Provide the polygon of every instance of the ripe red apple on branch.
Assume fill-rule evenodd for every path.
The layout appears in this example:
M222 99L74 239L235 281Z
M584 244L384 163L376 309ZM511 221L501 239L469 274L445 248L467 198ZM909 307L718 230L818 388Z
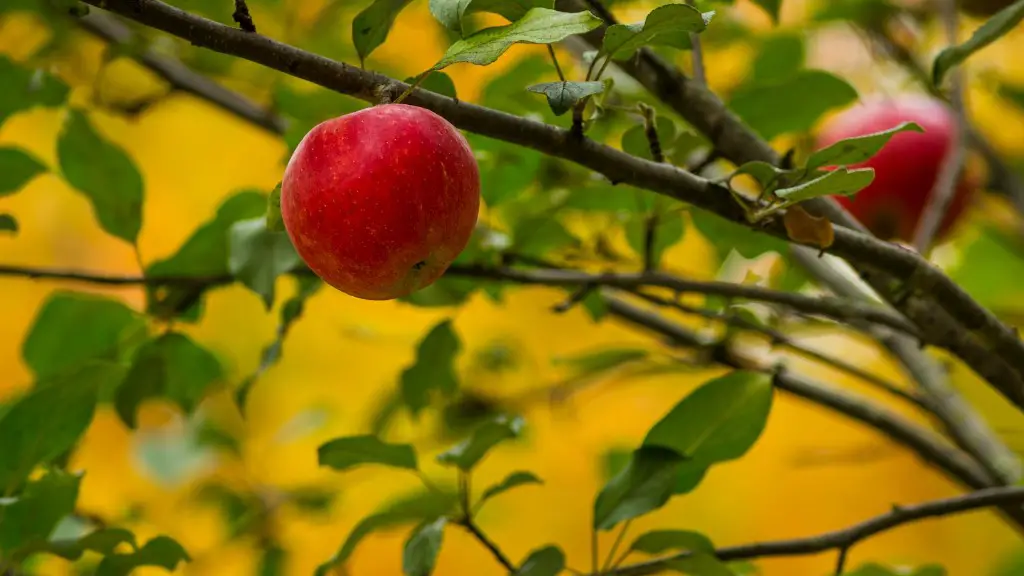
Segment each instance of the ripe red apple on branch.
M876 155L855 167L869 167L875 169L875 177L872 183L853 197L836 197L838 201L877 236L887 240L911 241L952 142L955 119L950 109L942 102L919 95L904 95L891 99L868 100L841 113L825 126L815 142L819 149L841 140L887 130L905 122L915 122L924 129L924 133L909 131L897 133ZM939 238L949 233L965 211L979 182L965 169L939 230Z
M281 211L285 228L300 257L325 282L343 292L366 300L388 300L405 296L435 282L467 245L477 220L480 201L479 169L466 139L451 123L429 110L402 104L383 104L334 118L317 125L303 138L287 164L281 187Z

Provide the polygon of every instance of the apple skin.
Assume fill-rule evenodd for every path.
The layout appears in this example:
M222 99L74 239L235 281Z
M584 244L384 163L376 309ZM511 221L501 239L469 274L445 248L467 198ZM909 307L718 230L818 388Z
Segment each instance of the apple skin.
M890 99L865 99L862 103L844 111L827 124L818 136L816 144L819 149L844 139L890 129L903 122L915 122L924 129L923 133L907 131L896 134L878 153L866 161L851 167L869 167L875 169L875 177L872 183L853 197L836 197L837 201L881 239L910 242L930 196L951 141L956 120L946 105L934 99L916 95L905 95ZM946 215L938 231L938 238L946 237L965 210L978 184L968 171L964 170Z
M962 11L967 14L978 17L989 17L1014 3L1015 0L960 0L959 3Z
M288 162L281 185L281 211L285 228L300 257L319 278L344 293L366 300L388 300L406 296L435 282L468 244L477 220L480 202L480 171L466 139L450 122L429 110L404 104L382 104L325 121L306 134Z

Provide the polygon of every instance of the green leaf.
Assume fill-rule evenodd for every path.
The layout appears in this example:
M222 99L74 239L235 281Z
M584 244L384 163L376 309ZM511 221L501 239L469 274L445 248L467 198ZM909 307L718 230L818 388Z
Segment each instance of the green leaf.
M415 362L401 373L400 386L404 403L414 416L429 405L431 393L436 390L446 395L450 395L457 391L459 386L457 377L454 370L454 360L461 346L460 342L453 328L451 320L443 320L432 328L418 345Z
M724 563L711 554L707 553L696 553L683 558L669 561L666 565L666 567L685 574L689 576L736 576L734 572Z
M654 241L652 245L653 257L652 261L656 269L660 264L664 253L682 239L684 234L683 217L678 213L670 213L662 215L656 219ZM625 228L626 238L630 246L639 257L644 257L646 248L647 217L643 215L638 215L628 221Z
M172 256L152 263L145 269L148 277L165 277L178 276L214 278L229 275L228 264L228 232L235 222L260 216L266 210L267 200L260 192L245 191L233 195L222 203L213 219L200 226ZM191 313L186 319L198 319L199 301L208 285L186 286L177 285L159 288L147 286L147 312L162 317Z
M813 17L814 22L829 22L840 21L845 23L850 22L866 24L877 24L882 23L901 13L904 7L893 4L888 0L849 0L842 2L831 2L822 4Z
M555 364L571 367L577 376L586 376L610 370L626 364L647 358L650 354L648 350L640 348L614 348L610 349L604 349L556 359Z
M371 4L357 15L352 21L352 37L361 65L370 54L385 41L399 13L408 5L411 0L374 0Z
M38 550L47 552L69 560L78 560L87 551L92 551L104 555L114 554L116 549L122 544L129 544L133 549L137 549L136 540L134 534L128 530L120 528L100 528L79 538L73 539L58 539L39 546Z
M753 2L764 10L769 16L775 25L779 25L779 16L782 0L753 0Z
M302 263L286 233L268 231L265 218L256 218L237 222L231 226L228 242L228 270L242 283L260 296L268 310L272 307L275 294L275 285L277 277L298 267Z
M115 406L123 422L131 428L135 428L137 408L148 398L166 398L172 400L186 413L191 413L203 398L209 387L223 377L223 370L219 361L214 355L184 334L169 331L146 343L138 349L123 383L116 393Z
M149 541L135 552L128 554L114 554L105 556L96 569L96 576L127 576L139 567L150 566L160 567L168 571L174 571L179 563L192 560L183 547L176 541L166 536L157 536Z
M487 12L499 14L511 22L521 19L531 8L538 7L553 9L554 0L430 0L429 7L431 14L445 27L460 36L464 36L463 20L465 15L474 12Z
M429 10L435 19L447 29L459 35L460 37L464 35L463 31L462 20L466 11L473 0L429 0Z
M549 105L555 115L560 116L569 111L572 107L585 98L604 92L605 86L604 82L547 82L526 87L528 91L545 95Z
M627 59L642 47L659 43L666 38L672 38L671 43L676 43L675 38L682 34L704 32L715 13L711 12L702 14L697 8L686 4L669 4L656 8L650 12L643 23L609 25L604 38L602 52L617 60Z
M420 84L420 88L446 96L454 99L457 98L456 88L453 81L450 76L443 72L439 71L434 71L427 76ZM405 78L405 83L412 85L418 80L414 77Z
M588 32L602 25L602 20L588 12L565 13L543 8L532 8L521 18L509 25L489 28L477 32L453 44L433 69L438 70L456 63L470 63L478 65L488 65L494 62L515 43L539 44L549 44L561 41L570 36Z
M39 69L31 70L23 67L4 55L0 55L0 86L4 87L0 92L0 125L13 114L30 109L36 106L57 107L64 104L70 91L69 87L61 80Z
M946 73L955 66L964 61L974 54L1015 29L1024 19L1024 0L1017 0L1016 2L1004 8L990 18L972 34L971 38L961 44L944 49L939 53L934 62L932 71L933 81L936 86L940 85Z
M479 499L478 506L490 499L495 497L507 491L520 486L530 484L543 484L542 480L532 473L527 471L516 471L511 473L504 479L500 482L491 486L484 490Z
M840 78L822 70L803 70L784 79L753 85L746 85L736 91L729 102L730 108L745 122L767 140L783 134L806 131L812 128L819 118L828 111L854 102L858 96L856 90L848 83Z
M19 229L16 219L10 214L2 213L4 214L0 214L0 232L10 232L13 234L17 233Z
M870 185L876 175L872 168L851 169L840 167L812 180L789 188L779 189L774 192L777 197L792 202L796 202L824 196L837 195L850 196Z
M1014 279L1024 277L1024 248L1021 244L1016 232L1010 233L999 229L994 224L982 222L978 227L978 233L969 241L964 242L957 262L950 267L948 274L971 296L986 307L1016 312L1022 309L1019 285Z
M282 184L278 183L268 197L266 216L266 226L268 231L273 232L286 232L281 211L281 190Z
M608 308L607 303L599 291L593 290L586 295L581 302L583 307L594 322L598 322L606 316L608 312Z
M421 307L448 307L460 305L467 301L480 285L472 279L449 276L442 276L438 281L407 296L399 298L400 301Z
M841 140L813 153L807 161L806 167L809 171L824 167L854 164L864 162L879 152L895 134L908 131L921 133L925 132L918 124L911 122L904 122L887 130Z
M686 458L673 449L646 445L633 452L628 464L604 486L595 501L594 508L594 528L607 531L620 522L640 516L664 506L672 495L677 475Z
M376 513L361 520L353 529L335 555L316 569L315 576L327 576L333 568L343 565L355 550L360 542L374 532L388 529L398 526L425 521L432 521L453 511L457 502L456 496L449 492L438 493L430 491L416 493L393 502Z
M568 246L575 246L579 244L579 240L568 231L562 223L548 215L540 215L524 218L516 223L513 234L513 245L517 254L528 256L541 257L549 255L554 250Z
M131 243L135 243L142 224L142 210L144 194L144 185L142 176L135 164L122 148L104 139L93 127L83 111L71 109L61 131L57 145L57 153L62 174L69 184L84 194L91 202L97 219L104 231Z
M406 542L403 551L403 573L407 576L430 576L433 572L443 539L443 533L447 523L446 518L441 517L432 521L423 523L415 529Z
M35 158L19 148L13 147L0 147L0 197L9 195L19 190L36 176L46 171L46 167Z
M565 556L561 549L556 546L550 545L532 551L522 563L516 572L516 576L556 576L562 573L565 568Z
M52 294L39 311L23 344L22 355L39 380L80 368L88 360L119 360L127 348L127 340L146 332L145 320L120 302L108 298L81 293L60 291Z
M785 180L782 180L795 171L781 169L767 162L761 161L751 161L742 165L738 168L726 178L726 183L730 185L733 179L741 175L748 175L755 179L763 190L772 190Z
M621 145L622 150L632 155L654 161L649 142L644 125L634 125L622 134ZM663 116L658 116L655 121L655 126L658 136L658 140L663 152L667 156L669 151L676 136L676 127L672 120Z
M693 225L708 242L717 250L720 262L724 262L730 251L734 250L745 258L753 258L769 252L775 252L779 254L787 254L789 249L784 241L755 231L745 226L725 219L711 212L702 210L692 210L690 214Z
M710 539L704 535L697 532L682 530L653 530L638 537L630 546L630 550L653 555L659 555L670 551L674 552L685 550L693 552L705 552L710 553L714 551L714 546Z
M802 34L794 32L788 32L771 35L765 38L758 49L757 57L752 64L749 79L752 84L763 83L786 78L798 72L804 65L806 58L806 50Z
M519 437L524 425L523 419L517 416L512 418L502 415L482 425L467 439L437 456L438 462L445 465L453 465L464 471L470 471L488 452L492 448L503 441Z
M412 446L407 444L393 444L384 442L372 435L364 435L338 438L329 441L321 445L318 450L318 462L320 466L327 466L339 472L365 464L380 464L412 470L417 470L417 461L415 452Z
M0 498L0 551L7 559L21 549L34 547L46 541L62 518L74 512L82 476L55 470L27 484L22 492L13 498Z

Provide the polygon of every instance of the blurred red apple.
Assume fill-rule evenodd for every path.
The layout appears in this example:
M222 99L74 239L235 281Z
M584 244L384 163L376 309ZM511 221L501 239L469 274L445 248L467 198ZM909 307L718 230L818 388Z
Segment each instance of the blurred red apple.
M284 225L300 257L326 283L349 295L368 300L387 300L405 296L435 282L467 245L477 220L480 200L480 181L477 163L464 136L444 118L425 109L402 104L387 104L371 107L320 123L303 138L288 162L281 186L281 208Z
M839 197L835 198L877 236L886 240L912 241L915 230L927 204L942 164L952 142L955 119L949 108L940 101L921 96L909 95L890 99L868 100L841 113L825 126L816 143L819 149L840 140L886 130L905 122L915 122L923 128L924 132L903 132L896 134L875 156L855 167L872 167L875 171L875 177L872 183L853 197ZM965 170L938 233L940 238L948 233L967 207L970 197L977 185Z
M1015 0L959 0L960 7L963 12L976 17L988 17L1013 4Z

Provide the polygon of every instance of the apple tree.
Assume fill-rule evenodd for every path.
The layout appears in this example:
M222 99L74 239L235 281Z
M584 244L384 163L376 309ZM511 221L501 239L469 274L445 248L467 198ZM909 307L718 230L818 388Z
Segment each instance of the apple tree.
M903 568L895 558L849 563L848 552L877 534L917 521L984 509L1019 531L1024 528L1021 458L952 380L943 360L981 380L1007 411L1024 411L1024 346L1014 325L1024 258L1018 212L1024 213L1023 165L975 125L965 95L975 82L991 83L1006 106L1024 107L1024 84L969 73L988 47L1021 35L1024 0L831 1L431 0L326 1L314 7L276 0L4 0L0 19L30 18L48 30L45 40L0 57L0 123L40 108L61 112L53 165L17 145L0 145L0 196L16 195L38 177L49 173L87 200L98 228L136 251L136 275L0 262L2 280L61 283L39 308L19 350L33 381L0 403L0 574L42 574L43 559L58 556L77 574L117 575L153 567L189 573L194 557L177 537L134 530L135 519L91 516L77 506L80 484L91 471L70 465L98 411L110 409L128 430L138 429L142 404L161 399L189 418L226 386L241 418L253 391L289 350L289 332L313 311L316 295L340 290L371 311L379 300L399 300L413 309L457 309L476 297L500 303L525 285L561 290L549 313L585 312L595 330L612 322L645 337L649 346L596 350L564 360L573 375L539 395L553 401L612 373L637 378L701 373L702 383L666 406L640 441L610 458L606 482L591 496L589 553L577 558L559 542L539 541L526 555L509 555L478 514L491 501L546 481L528 466L507 470L495 484L474 483L474 472L490 453L525 442L532 424L518 408L466 393L455 361L465 342L449 319L423 332L370 428L324 441L310 458L336 475L375 465L423 484L355 523L331 556L317 559L316 575L344 574L359 546L376 532L403 529L402 573L433 575L452 530L468 535L489 557L473 574L626 576L648 574L733 575L761 573L763 558L832 553L831 575L944 574L938 563ZM961 493L947 498L906 502L841 530L726 547L703 534L699 518L636 534L629 525L714 480L709 471L745 456L757 444L781 395L799 399L876 432L948 478ZM285 143L276 185L233 193L171 255L145 260L138 247L149 190L134 151L115 144L94 121L99 112L137 118L166 95L114 101L72 97L75 75L53 63L72 54L81 33L104 41L104 76L116 76L118 59L136 62L172 91L189 94ZM278 324L254 371L235 378L226 362L189 329L211 312L211 291L237 283L255 294ZM260 553L259 574L288 574L288 548L268 526L284 500L310 515L331 505L331 492L245 493L212 483L195 496L223 507L236 537L252 539ZM813 64L811 36L835 28L846 31L886 78L899 74L900 95ZM421 3L448 44L431 66L412 72L374 58L383 46L421 49L393 31ZM802 330L859 335L899 365L904 380L882 378L837 351L810 347L792 335ZM692 233L707 241L719 270L715 278L696 278L666 263L666 253ZM752 45L749 73L720 92L706 55L734 44ZM394 417L441 413L444 427L433 449L388 434ZM794 356L835 369L873 389L871 395L817 378L787 360ZM453 70L503 66L464 100ZM203 428L202 442L237 452L237 439L219 428ZM90 291L93 286L137 289L141 305ZM20 215L0 208L0 230L23 235ZM805 12L799 31L781 28L791 1ZM1003 207L998 218L969 209L984 198ZM975 575L997 568L997 558L977 557Z

